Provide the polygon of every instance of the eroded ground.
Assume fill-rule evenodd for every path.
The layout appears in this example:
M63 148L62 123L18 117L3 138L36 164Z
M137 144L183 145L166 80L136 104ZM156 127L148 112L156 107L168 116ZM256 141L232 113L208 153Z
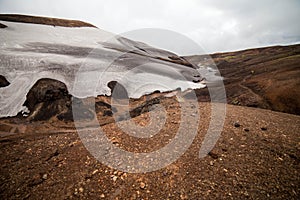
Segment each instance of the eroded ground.
M199 109L201 117L197 136L187 151L175 162L165 168L147 173L125 173L106 166L96 160L86 149L79 137L72 121L59 121L55 117L48 121L27 121L21 118L1 119L1 199L149 199L298 199L300 194L299 184L300 152L300 117L292 115L254 108L227 105L227 115L223 131L216 145L207 157L200 159L198 156L200 147L209 124L211 104L207 103L199 103ZM107 123L101 127L113 144L128 151L137 152L145 152L158 149L167 144L175 135L181 122L179 103L172 98L164 98L159 101L166 108L168 118L164 127L157 135L148 139L140 139L134 138L121 131L115 123ZM145 112L132 119L143 127L149 123L149 113ZM186 113L192 116L194 107L191 102L191 110Z

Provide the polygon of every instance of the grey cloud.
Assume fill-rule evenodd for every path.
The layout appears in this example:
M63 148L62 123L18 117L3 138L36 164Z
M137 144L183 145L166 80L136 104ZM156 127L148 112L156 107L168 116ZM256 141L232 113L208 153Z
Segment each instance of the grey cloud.
M25 1L21 0L0 0L0 13L20 13L78 19L90 22L103 29L109 31L116 33L121 33L133 30L147 28L156 28L167 29L181 34L189 38L202 46L206 52L217 52L280 44L300 43L300 28L298 20L300 17L300 1L296 0L260 0L253 1L225 0L189 0L185 1L179 0L150 0L146 1L134 0L122 1L124 0L113 0L109 1L99 0L84 1L66 0L29 0ZM198 54L202 50L198 50L193 46L184 45L185 39L179 39L174 35L169 37L162 34L164 38L160 39L155 43L154 39L149 37L149 34L143 33L135 36L132 34L133 39L142 40L156 46L170 50L180 54ZM177 47L170 43L179 43Z

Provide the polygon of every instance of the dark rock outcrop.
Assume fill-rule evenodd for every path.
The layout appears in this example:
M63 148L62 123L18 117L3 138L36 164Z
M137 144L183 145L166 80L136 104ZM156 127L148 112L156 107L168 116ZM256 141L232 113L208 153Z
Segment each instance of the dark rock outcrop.
M71 95L69 95L67 88L65 84L57 80L49 79L39 79L34 85L27 94L27 98L24 104L28 108L30 112L29 119L32 120L47 120L56 115L70 110L71 104Z
M8 27L4 24L0 23L0 28L6 28Z
M67 122L68 121L81 120L90 120L94 119L95 116L93 111L91 110L89 105L85 105L83 102L83 100L75 97L72 97L71 104L68 108L59 113L58 113L57 117L59 120ZM73 112L74 110L74 114Z
M0 87L5 87L9 85L10 84L7 80L3 75L0 75Z

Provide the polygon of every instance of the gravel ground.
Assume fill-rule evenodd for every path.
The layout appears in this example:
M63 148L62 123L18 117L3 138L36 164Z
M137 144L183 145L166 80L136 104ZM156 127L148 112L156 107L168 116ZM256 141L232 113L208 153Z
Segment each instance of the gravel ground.
M9 118L0 120L1 178L0 199L300 199L300 179L299 175L300 165L300 116L287 114L254 108L227 105L227 115L222 133L217 143L211 152L205 157L200 159L198 155L205 134L209 126L211 103L199 103L199 109L201 116L198 133L192 144L182 156L167 167L149 173L133 173L123 172L109 167L96 160L84 146L77 133L72 122L63 122L54 120L35 122L30 123L18 118ZM104 125L102 129L114 145L125 150L135 152L150 152L165 146L175 135L181 122L180 109L177 102L167 99L161 102L167 109L167 119L163 129L159 133L148 139L143 138L137 139L122 132L115 122ZM149 113L144 113L132 120L144 127L149 121ZM195 107L191 105L191 110Z

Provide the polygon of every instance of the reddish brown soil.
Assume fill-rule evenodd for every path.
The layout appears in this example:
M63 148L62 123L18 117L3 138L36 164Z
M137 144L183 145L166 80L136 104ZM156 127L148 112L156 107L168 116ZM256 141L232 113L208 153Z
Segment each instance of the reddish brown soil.
M0 191L1 199L163 199L298 199L300 195L300 179L299 175L300 165L300 117L293 115L266 110L228 105L225 124L221 136L216 145L209 155L202 159L198 157L200 146L208 127L211 107L209 103L199 103L201 118L197 135L192 145L177 161L165 168L153 172L138 174L125 173L106 166L99 162L86 150L77 133L72 122L63 122L54 117L47 121L30 122L22 118L14 118L2 119L0 127L1 171L0 176L1 182ZM133 139L120 131L116 124L108 122L102 128L114 145L129 151L156 150L165 145L176 133L181 122L179 105L171 98L165 98L160 101L167 108L168 118L163 129L153 139ZM146 112L133 119L141 125L149 123L149 116ZM144 101L134 101L135 107ZM99 114L98 118L103 120L102 115ZM235 128L235 122L241 125Z

